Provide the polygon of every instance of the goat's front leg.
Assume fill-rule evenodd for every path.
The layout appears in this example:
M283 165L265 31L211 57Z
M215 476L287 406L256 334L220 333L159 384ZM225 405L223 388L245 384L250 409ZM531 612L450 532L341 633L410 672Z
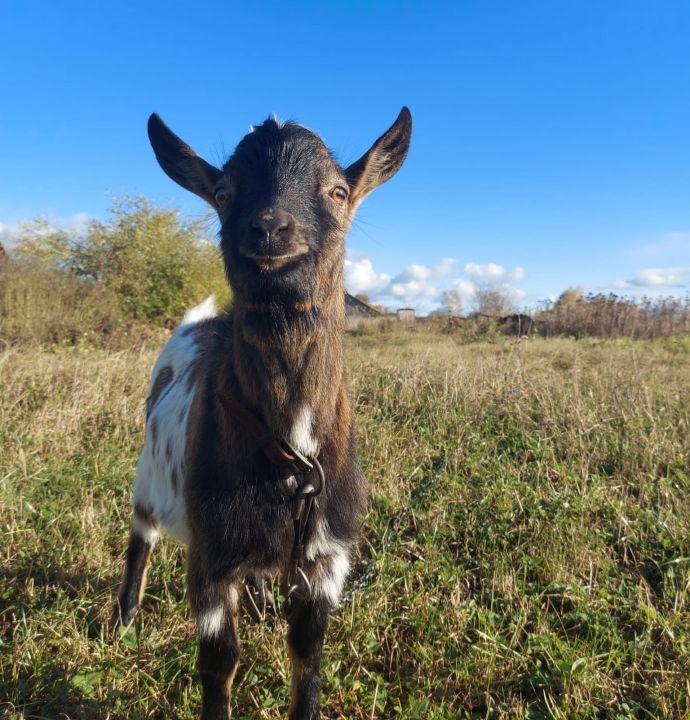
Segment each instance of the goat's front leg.
M290 611L288 640L292 669L291 701L289 715L289 720L316 720L320 718L321 662L324 637L327 627L330 604L328 599L317 599L306 601L296 601Z
M210 581L190 566L188 578L188 586L191 609L196 619L199 637L199 649L198 668L202 684L202 720L229 720L231 713L230 704L232 683L240 660L240 654L238 636L238 591L236 586L227 582Z

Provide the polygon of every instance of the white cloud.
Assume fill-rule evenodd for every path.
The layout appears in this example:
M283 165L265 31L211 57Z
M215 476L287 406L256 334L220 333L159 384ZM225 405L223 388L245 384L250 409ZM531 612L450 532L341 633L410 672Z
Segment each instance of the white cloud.
M456 262L455 258L443 258L440 262L436 264L433 268L435 274L440 277L449 275L452 271L455 266Z
M18 224L8 225L0 223L0 243L6 246L10 246L13 242L18 228Z
M368 294L372 302L391 308L414 307L420 315L441 308L444 290L455 290L459 294L464 306L469 307L476 295L478 284L494 283L511 298L518 302L527 295L524 291L511 285L509 281L521 281L525 276L525 270L519 266L509 271L502 266L494 263L483 265L468 263L462 272L456 272L457 260L453 258L444 258L436 263L427 265L418 263L411 264L394 277L376 271L370 258L358 253L348 251L345 269L345 281L348 291L354 294L362 292Z
M413 264L394 277L390 281L380 292L380 303L392 307L408 306L416 308L419 313L426 313L436 308L440 304L442 290L440 281L451 273L456 260L449 258L445 258L438 263L431 265Z
M512 272L512 278L519 281L524 279L526 275L525 269L520 266L516 266Z
M345 284L351 294L365 293L370 295L380 291L388 284L391 278L386 274L377 274L374 270L373 265L370 259L365 257L358 257L357 259L345 259Z
M503 287L504 291L510 295L516 301L523 301L527 296L527 292L520 288L513 287L506 284Z
M690 266L683 267L661 268L649 268L637 272L631 279L619 281L614 285L620 289L645 288L681 287L690 284Z
M66 219L58 220L59 225L62 229L74 231L76 233L82 233L91 219L85 212L79 212Z
M67 231L73 234L78 235L85 231L87 225L91 218L85 213L79 212L65 218L49 216L40 216L29 220L10 223L4 223L0 222L0 243L8 247L12 246L21 231L23 226L37 219L44 220L50 226L54 228Z
M476 295L477 287L475 283L469 280L461 278L456 278L452 284L452 289L456 290L465 301L472 298Z
M471 262L466 264L464 270L468 276L482 280L491 281L496 281L510 279L519 281L525 278L525 270L521 266L517 266L512 270L507 270L504 266L494 263L480 264Z

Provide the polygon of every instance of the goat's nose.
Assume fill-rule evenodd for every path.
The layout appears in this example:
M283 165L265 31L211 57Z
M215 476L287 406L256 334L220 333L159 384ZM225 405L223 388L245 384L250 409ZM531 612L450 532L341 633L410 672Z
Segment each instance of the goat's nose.
M263 238L267 237L271 238L275 238L280 235L289 233L294 227L294 218L292 214L286 211L275 208L271 208L260 213L252 223L252 230Z

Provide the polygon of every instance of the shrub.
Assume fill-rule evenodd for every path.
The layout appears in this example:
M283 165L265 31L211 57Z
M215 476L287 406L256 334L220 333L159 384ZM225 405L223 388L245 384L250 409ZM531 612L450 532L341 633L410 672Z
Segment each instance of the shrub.
M210 294L215 294L220 303L229 301L229 292L219 251L207 236L205 220L182 219L178 210L157 207L144 198L138 197L116 201L111 208L112 218L105 222L92 221L84 238L74 245L71 263L76 274L103 284L112 289L118 298L122 311L127 318L163 324L178 321L187 308L196 304Z
M215 294L220 305L229 302L230 296L219 251L207 235L207 220L182 219L177 209L162 208L141 197L128 197L114 202L108 220L90 222L80 235L53 227L47 220L39 219L23 225L13 246L0 262L0 337L7 341L30 340L41 342L75 342L86 335L109 336L118 328L134 322L170 327L177 323L186 309L198 303L210 294Z
M121 314L117 300L111 290L101 284L87 282L68 272L58 270L40 261L17 261L10 259L5 262L0 270L0 337L7 342L30 341L41 343L74 343L87 333L93 333L103 338L111 335L121 325Z

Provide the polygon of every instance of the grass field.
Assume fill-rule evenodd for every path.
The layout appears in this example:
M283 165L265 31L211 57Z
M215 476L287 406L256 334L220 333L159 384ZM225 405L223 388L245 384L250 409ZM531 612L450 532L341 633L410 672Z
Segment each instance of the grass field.
M371 499L352 582L368 571L369 582L332 618L324 664L323 718L569 718L679 718L690 716L690 345L687 338L651 342L539 340L460 344L451 337L408 333L348 337L349 377L364 467L371 482ZM9 349L0 354L0 716L11 718L193 718L200 699L195 675L195 632L185 603L183 551L171 541L160 542L154 557L145 606L136 627L112 643L103 629L119 579L130 514L129 492L142 435L144 395L155 350L117 353ZM289 675L283 621L257 626L246 621L242 628L244 660L235 685L234 718L284 718Z

